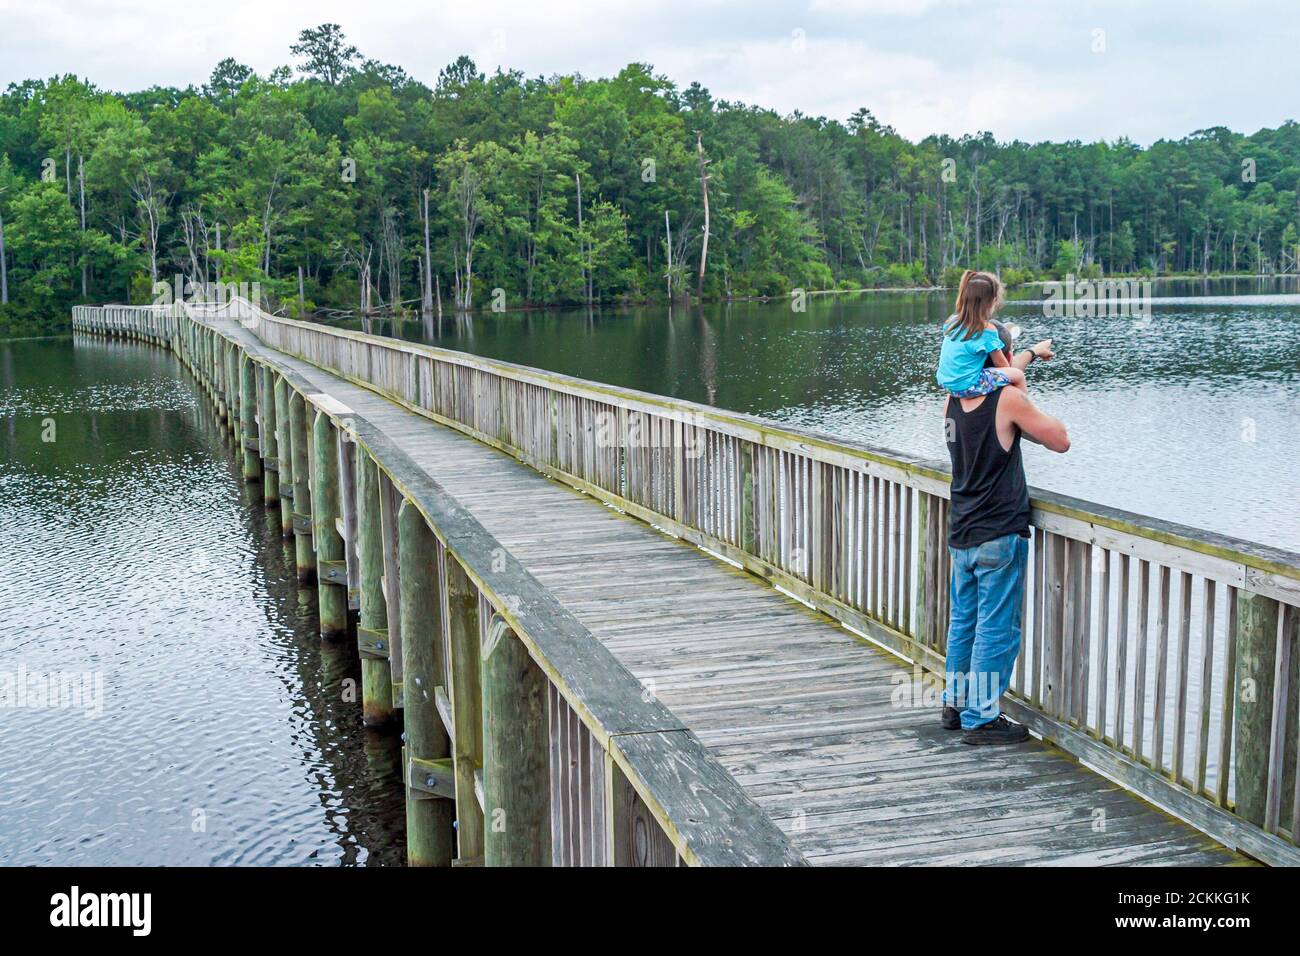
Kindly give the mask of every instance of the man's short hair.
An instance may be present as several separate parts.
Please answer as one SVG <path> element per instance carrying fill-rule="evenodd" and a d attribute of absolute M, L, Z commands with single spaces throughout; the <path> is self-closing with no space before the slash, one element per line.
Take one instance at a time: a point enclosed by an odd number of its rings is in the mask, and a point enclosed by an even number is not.
<path fill-rule="evenodd" d="M 997 331 L 1003 346 L 1002 351 L 1006 354 L 1007 360 L 1011 359 L 1013 351 L 1013 343 L 1020 333 L 1020 328 L 1013 323 L 1003 323 L 995 318 L 991 320 Z M 991 367 L 993 362 L 990 354 L 985 361 L 985 367 Z"/>

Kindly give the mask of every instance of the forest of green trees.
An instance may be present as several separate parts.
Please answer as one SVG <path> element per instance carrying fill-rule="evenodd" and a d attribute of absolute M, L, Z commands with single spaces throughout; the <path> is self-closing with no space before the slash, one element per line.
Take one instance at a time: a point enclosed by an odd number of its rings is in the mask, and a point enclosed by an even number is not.
<path fill-rule="evenodd" d="M 151 301 L 155 281 L 257 281 L 271 309 L 419 309 L 426 285 L 446 309 L 790 294 L 791 290 L 946 284 L 964 266 L 999 270 L 1010 284 L 1054 274 L 1296 273 L 1300 241 L 1300 125 L 1290 122 L 1246 136 L 1218 127 L 1143 148 L 1130 143 L 1000 143 L 990 134 L 909 142 L 862 109 L 844 121 L 793 115 L 715 99 L 697 83 L 683 89 L 635 62 L 612 78 L 528 78 L 514 71 L 486 76 L 465 56 L 441 70 L 432 89 L 395 67 L 362 57 L 334 24 L 303 31 L 289 50 L 296 63 L 261 76 L 230 58 L 219 63 L 204 87 L 108 93 L 72 75 L 12 84 L 0 98 L 0 334 L 38 334 L 66 327 L 68 307 L 75 302 Z"/>

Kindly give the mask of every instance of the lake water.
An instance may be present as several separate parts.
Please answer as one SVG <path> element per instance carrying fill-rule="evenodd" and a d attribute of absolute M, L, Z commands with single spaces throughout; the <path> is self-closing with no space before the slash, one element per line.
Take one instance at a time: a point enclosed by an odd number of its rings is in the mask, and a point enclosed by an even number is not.
<path fill-rule="evenodd" d="M 397 864 L 402 860 L 402 807 L 396 738 L 368 734 L 346 692 L 358 673 L 350 655 L 320 644 L 312 593 L 296 587 L 291 554 L 242 480 L 226 437 L 178 361 L 164 351 L 140 345 L 64 339 L 0 344 L 0 387 L 5 449 L 0 461 L 0 542 L 7 568 L 0 580 L 0 675 L 92 675 L 77 707 L 0 708 L 0 864 Z M 1300 401 L 1300 296 L 1292 283 L 1160 287 L 1149 325 L 1126 319 L 1045 319 L 1040 305 L 1020 298 L 1005 309 L 1035 337 L 1054 337 L 1059 359 L 1030 369 L 1035 399 L 1068 421 L 1075 447 L 1065 457 L 1025 448 L 1032 483 L 1096 501 L 1292 549 L 1300 548 Z M 378 323 L 375 330 L 761 415 L 906 451 L 941 457 L 940 398 L 932 379 L 939 323 L 951 307 L 949 294 L 892 294 L 813 300 L 802 314 L 780 304 L 745 303 L 696 309 L 509 314 L 447 321 L 439 328 Z"/>
<path fill-rule="evenodd" d="M 7 625 L 0 632 L 0 680 L 27 678 L 26 707 L 0 707 L 0 864 L 140 865 L 145 864 L 396 864 L 403 860 L 403 820 L 397 739 L 370 735 L 360 725 L 359 706 L 343 699 L 359 672 L 348 655 L 320 643 L 312 592 L 298 590 L 291 555 L 242 480 L 209 406 L 176 358 L 158 348 L 86 339 L 0 343 L 0 401 L 5 427 L 0 465 L 0 548 L 6 559 L 0 594 Z M 73 707 L 41 706 L 37 690 L 50 675 L 66 675 L 82 693 Z"/>
<path fill-rule="evenodd" d="M 1300 551 L 1300 289 L 1294 279 L 1156 283 L 1150 318 L 1045 318 L 1041 290 L 1020 290 L 1001 314 L 1025 327 L 1025 342 L 1052 337 L 1058 357 L 1030 368 L 1031 395 L 1043 409 L 1067 421 L 1073 448 L 1063 457 L 1027 443 L 1024 456 L 1030 484 L 1103 504 Z M 933 378 L 939 343 L 937 327 L 952 310 L 952 293 L 872 293 L 848 297 L 811 297 L 804 313 L 793 312 L 789 303 L 737 303 L 696 308 L 513 313 L 472 317 L 428 328 L 418 321 L 372 322 L 374 331 L 740 411 L 919 455 L 946 459 L 941 420 L 942 397 Z"/>

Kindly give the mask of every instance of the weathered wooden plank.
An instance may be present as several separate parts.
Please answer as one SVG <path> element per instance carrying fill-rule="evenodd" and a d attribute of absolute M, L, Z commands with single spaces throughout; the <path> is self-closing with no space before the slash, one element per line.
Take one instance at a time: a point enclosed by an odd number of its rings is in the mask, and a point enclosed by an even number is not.
<path fill-rule="evenodd" d="M 738 790 L 727 785 L 726 774 L 707 754 L 697 739 L 687 731 L 625 735 L 611 738 L 610 762 L 606 764 L 606 783 L 613 796 L 606 806 L 607 826 L 613 830 L 611 855 L 614 865 L 671 865 L 652 828 L 652 821 L 635 811 L 623 783 L 631 787 L 662 829 L 665 820 L 672 823 L 666 832 L 667 841 L 692 865 L 753 865 L 782 866 L 803 865 L 802 856 L 792 848 L 781 830 Z M 638 842 L 637 833 L 644 828 L 644 838 Z"/>

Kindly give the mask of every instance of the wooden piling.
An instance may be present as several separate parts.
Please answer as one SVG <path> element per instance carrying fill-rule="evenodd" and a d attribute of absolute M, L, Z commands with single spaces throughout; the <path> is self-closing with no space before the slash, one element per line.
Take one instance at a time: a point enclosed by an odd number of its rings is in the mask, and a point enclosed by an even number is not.
<path fill-rule="evenodd" d="M 279 457 L 274 394 L 274 373 L 270 367 L 258 364 L 256 368 L 258 389 L 259 448 L 264 476 L 263 487 L 264 503 L 273 516 L 278 520 L 280 516 L 279 473 Z"/>
<path fill-rule="evenodd" d="M 388 614 L 383 588 L 384 563 L 378 466 L 365 449 L 358 443 L 356 449 L 357 542 L 356 547 L 359 569 L 360 615 L 358 631 L 358 647 L 361 660 L 363 719 L 367 727 L 378 728 L 387 725 L 393 718 L 392 675 L 390 663 L 391 646 L 388 633 Z"/>
<path fill-rule="evenodd" d="M 229 412 L 225 385 L 224 340 L 217 337 L 215 332 L 209 331 L 208 359 L 210 364 L 210 373 L 213 384 L 213 393 L 215 397 L 218 422 L 226 423 L 229 418 Z"/>
<path fill-rule="evenodd" d="M 313 455 L 312 472 L 313 540 L 315 546 L 321 635 L 326 639 L 340 639 L 346 637 L 348 628 L 348 592 L 343 538 L 337 530 L 336 521 L 341 515 L 340 503 L 336 429 L 328 414 L 317 411 L 313 428 Z"/>
<path fill-rule="evenodd" d="M 261 464 L 258 455 L 256 413 L 256 393 L 254 364 L 247 353 L 241 353 L 238 359 L 240 391 L 239 417 L 240 421 L 240 441 L 243 454 L 243 473 L 245 481 L 250 483 L 259 482 L 262 476 Z"/>
<path fill-rule="evenodd" d="M 481 712 L 479 595 L 477 589 L 455 557 L 449 554 L 444 561 L 444 587 L 446 596 L 449 692 L 456 732 L 453 743 L 453 757 L 456 780 L 456 809 L 458 858 L 463 861 L 482 859 L 484 851 L 484 815 L 475 792 L 475 771 L 482 766 L 482 716 Z"/>
<path fill-rule="evenodd" d="M 292 462 L 293 488 L 291 528 L 295 539 L 295 558 L 298 581 L 302 584 L 313 584 L 316 579 L 316 569 L 312 528 L 312 499 L 309 480 L 310 472 L 308 445 L 307 407 L 304 397 L 297 390 L 292 390 L 289 396 L 289 429 L 290 455 Z"/>
<path fill-rule="evenodd" d="M 228 412 L 226 424 L 231 435 L 237 437 L 239 433 L 240 409 L 241 402 L 239 369 L 236 346 L 232 342 L 223 339 L 224 345 L 224 357 Z"/>
<path fill-rule="evenodd" d="M 436 539 L 421 513 L 408 501 L 403 501 L 398 513 L 402 668 L 403 674 L 407 840 L 407 864 L 413 866 L 450 866 L 453 850 L 454 771 L 449 758 L 450 739 L 437 711 L 436 687 L 442 673 L 441 610 Z"/>
<path fill-rule="evenodd" d="M 281 375 L 276 375 L 273 387 L 273 401 L 275 413 L 276 446 L 278 454 L 278 487 L 282 534 L 285 539 L 293 538 L 293 504 L 294 488 L 288 384 Z"/>
<path fill-rule="evenodd" d="M 499 616 L 493 615 L 481 647 L 482 716 L 484 764 L 483 777 L 485 829 L 485 866 L 550 866 L 551 859 L 547 722 L 547 679 L 519 639 Z"/>

